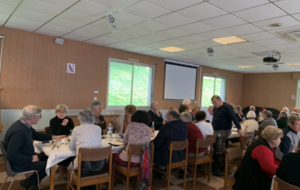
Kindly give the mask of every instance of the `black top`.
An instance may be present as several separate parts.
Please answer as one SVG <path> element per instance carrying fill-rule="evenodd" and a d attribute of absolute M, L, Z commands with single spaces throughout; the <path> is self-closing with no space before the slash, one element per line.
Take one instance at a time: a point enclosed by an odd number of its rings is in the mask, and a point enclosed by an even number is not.
<path fill-rule="evenodd" d="M 163 125 L 163 120 L 162 115 L 160 112 L 160 117 L 159 117 L 151 110 L 149 110 L 148 113 L 149 114 L 151 118 L 151 122 L 149 124 L 150 128 L 152 125 L 152 123 L 154 120 L 155 130 L 160 130 L 160 129 Z"/>
<path fill-rule="evenodd" d="M 236 116 L 239 122 L 242 122 L 243 120 L 244 115 L 241 115 L 241 118 L 236 112 Z"/>
<path fill-rule="evenodd" d="M 288 126 L 288 118 L 281 118 L 276 121 L 277 123 L 278 128 L 284 129 L 285 128 Z"/>
<path fill-rule="evenodd" d="M 221 107 L 213 109 L 213 118 L 212 125 L 214 130 L 231 130 L 232 126 L 232 121 L 234 122 L 235 126 L 239 129 L 241 129 L 238 119 L 234 111 L 233 110 L 232 106 L 231 106 L 225 102 L 223 102 L 223 104 Z"/>
<path fill-rule="evenodd" d="M 50 121 L 50 134 L 57 135 L 68 135 L 70 134 L 70 130 L 74 128 L 74 124 L 71 118 L 66 117 L 62 119 L 59 119 L 57 116 L 53 118 Z M 63 126 L 62 123 L 64 119 L 68 119 L 69 121 L 66 126 Z"/>
<path fill-rule="evenodd" d="M 106 122 L 103 116 L 104 115 L 99 114 L 101 115 L 98 117 L 100 121 L 100 123 L 98 124 L 95 123 L 95 125 L 99 125 L 97 126 L 101 127 L 102 130 L 101 133 L 103 136 L 103 130 L 106 129 L 107 125 L 106 127 Z M 104 123 L 101 123 L 102 122 Z"/>
<path fill-rule="evenodd" d="M 52 140 L 52 135 L 39 133 L 35 131 L 36 130 L 31 127 L 29 127 L 24 124 L 19 120 L 18 120 L 12 124 L 7 131 L 4 138 L 4 142 L 7 153 L 7 158 L 10 162 L 12 166 L 20 167 L 24 167 L 29 164 L 32 163 L 32 156 L 36 154 L 34 150 L 33 144 L 32 140 L 45 141 Z"/>

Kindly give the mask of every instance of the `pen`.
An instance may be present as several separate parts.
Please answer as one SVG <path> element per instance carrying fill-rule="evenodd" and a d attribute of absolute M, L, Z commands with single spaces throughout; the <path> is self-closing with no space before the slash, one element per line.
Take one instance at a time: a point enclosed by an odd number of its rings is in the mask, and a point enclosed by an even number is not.
<path fill-rule="evenodd" d="M 51 150 L 53 150 L 54 149 L 56 145 L 55 144 Z"/>

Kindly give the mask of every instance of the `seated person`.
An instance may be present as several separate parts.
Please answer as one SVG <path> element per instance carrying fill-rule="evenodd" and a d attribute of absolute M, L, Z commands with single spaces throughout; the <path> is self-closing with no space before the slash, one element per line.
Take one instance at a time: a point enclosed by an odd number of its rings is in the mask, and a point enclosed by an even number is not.
<path fill-rule="evenodd" d="M 257 140 L 250 145 L 243 157 L 241 164 L 239 168 L 234 175 L 236 181 L 232 188 L 232 189 L 237 190 L 270 190 L 272 178 L 276 173 L 276 170 L 280 164 L 280 162 L 275 156 L 275 148 L 279 146 L 280 140 L 283 135 L 282 130 L 276 127 L 272 126 L 267 126 L 262 132 L 262 137 Z"/>
<path fill-rule="evenodd" d="M 160 130 L 161 126 L 163 126 L 165 122 L 164 121 L 163 116 L 162 118 L 162 113 L 159 112 L 159 106 L 158 102 L 154 101 L 152 103 L 151 101 L 150 108 L 151 108 L 148 112 L 149 116 L 150 114 L 151 119 L 152 122 L 150 122 L 149 124 L 150 128 L 152 124 L 153 121 L 154 122 L 155 130 Z"/>
<path fill-rule="evenodd" d="M 68 117 L 66 117 L 68 108 L 67 106 L 63 104 L 60 104 L 55 107 L 56 116 L 50 120 L 50 133 L 54 135 L 70 135 L 70 129 L 71 131 L 74 127 L 74 124 L 72 119 Z"/>
<path fill-rule="evenodd" d="M 72 137 L 70 142 L 69 145 L 69 149 L 72 151 L 76 151 L 76 156 L 78 153 L 79 148 L 101 148 L 102 143 L 101 128 L 93 123 L 95 123 L 95 116 L 92 110 L 86 109 L 82 111 L 81 111 L 78 116 L 78 120 L 80 121 L 80 125 L 75 127 L 72 133 Z M 77 155 L 74 161 L 73 169 L 77 169 L 78 165 L 78 160 Z"/>
<path fill-rule="evenodd" d="M 256 115 L 255 112 L 251 111 L 249 111 L 246 116 L 247 120 L 243 122 L 242 128 L 244 132 L 249 134 L 250 133 L 254 133 L 256 129 L 257 131 L 259 126 L 258 123 L 255 119 L 256 119 Z"/>
<path fill-rule="evenodd" d="M 213 128 L 211 124 L 206 122 L 205 120 L 206 116 L 206 113 L 203 111 L 198 111 L 195 116 L 195 121 L 196 119 L 195 125 L 198 127 L 202 134 L 204 139 L 205 139 L 207 135 L 213 135 Z"/>
<path fill-rule="evenodd" d="M 151 121 L 149 114 L 145 111 L 139 110 L 132 115 L 131 120 L 125 132 L 123 142 L 125 149 L 120 153 L 114 153 L 113 156 L 113 163 L 117 165 L 126 167 L 127 166 L 128 158 L 128 149 L 130 144 L 146 144 L 150 143 L 152 132 L 148 125 Z M 141 157 L 139 156 L 132 156 L 131 159 L 131 167 L 139 167 L 141 162 Z"/>
<path fill-rule="evenodd" d="M 236 111 L 236 115 L 238 119 L 239 122 L 242 123 L 244 121 L 245 117 L 242 111 L 242 107 L 238 105 L 237 105 L 235 109 Z"/>
<path fill-rule="evenodd" d="M 206 114 L 206 120 L 208 123 L 208 120 L 211 124 L 212 123 L 213 117 L 213 111 L 214 107 L 213 106 L 209 106 Z"/>
<path fill-rule="evenodd" d="M 283 155 L 293 152 L 295 152 L 298 146 L 299 138 L 300 137 L 296 134 L 300 131 L 300 117 L 296 116 L 290 116 L 288 120 L 288 127 L 284 129 L 283 130 L 283 138 L 281 139 L 280 148 L 278 151 L 282 152 Z"/>
<path fill-rule="evenodd" d="M 99 101 L 93 101 L 91 104 L 91 108 L 93 112 L 93 113 L 95 116 L 95 122 L 94 124 L 99 126 L 100 128 L 101 126 L 101 133 L 103 136 L 103 130 L 105 130 L 107 126 L 106 127 L 106 122 L 102 114 L 101 115 L 102 109 L 102 103 Z"/>
<path fill-rule="evenodd" d="M 154 163 L 158 166 L 165 166 L 168 164 L 169 154 L 169 147 L 171 142 L 174 141 L 183 141 L 187 139 L 188 124 L 180 119 L 180 117 L 179 113 L 175 110 L 170 110 L 167 114 L 167 123 L 161 127 L 161 128 L 155 139 L 153 140 L 155 148 L 154 151 Z M 181 151 L 174 151 L 172 155 L 172 163 L 184 160 L 185 151 L 183 150 Z"/>
<path fill-rule="evenodd" d="M 192 117 L 192 121 L 196 120 L 195 119 L 195 117 L 192 112 L 191 107 L 191 101 L 188 99 L 184 99 L 182 103 L 182 104 L 187 106 L 188 111 L 186 111 L 190 113 Z"/>
<path fill-rule="evenodd" d="M 291 154 L 284 155 L 282 160 L 281 161 L 280 165 L 276 171 L 276 176 L 282 180 L 290 184 L 295 186 L 300 187 L 300 182 L 299 178 L 300 174 L 300 166 L 298 163 L 300 159 L 300 153 L 289 153 Z"/>
<path fill-rule="evenodd" d="M 178 109 L 179 113 L 188 112 L 188 106 L 183 104 L 180 104 Z"/>
<path fill-rule="evenodd" d="M 195 115 L 199 110 L 200 112 L 200 107 L 198 106 L 194 106 L 192 109 L 192 113 L 195 117 Z"/>
<path fill-rule="evenodd" d="M 282 110 L 281 109 L 279 116 L 278 114 L 278 119 L 277 119 L 278 121 L 281 117 L 281 113 L 283 112 L 287 113 L 286 114 L 288 118 L 289 112 L 289 108 L 287 107 L 283 107 Z"/>
<path fill-rule="evenodd" d="M 7 153 L 7 159 L 11 165 L 11 169 L 16 172 L 20 171 L 33 170 L 37 170 L 38 172 L 40 182 L 47 175 L 45 170 L 47 163 L 47 156 L 43 155 L 39 155 L 35 153 L 32 140 L 45 141 L 56 139 L 57 140 L 68 137 L 64 135 L 56 136 L 49 134 L 43 134 L 36 132 L 32 126 L 38 123 L 42 116 L 42 110 L 38 107 L 31 105 L 27 105 L 29 106 L 24 107 L 22 113 L 22 117 L 11 125 L 8 129 L 5 135 L 4 140 L 4 145 L 6 149 Z M 25 189 L 36 190 L 38 189 L 37 185 L 38 183 L 36 174 L 35 173 L 24 180 L 20 181 L 20 186 Z"/>
<path fill-rule="evenodd" d="M 276 121 L 278 126 L 278 128 L 284 129 L 285 128 L 288 126 L 288 116 L 286 112 L 280 112 L 278 120 Z"/>
<path fill-rule="evenodd" d="M 195 148 L 195 144 L 198 138 L 199 139 L 204 139 L 202 134 L 198 127 L 193 123 L 192 124 L 191 118 L 192 120 L 190 113 L 186 112 L 184 112 L 180 114 L 180 116 L 181 120 L 188 123 L 188 135 L 187 137 L 189 142 L 188 151 L 188 156 L 191 157 L 195 157 L 196 150 Z M 199 158 L 204 156 L 206 152 L 206 149 L 204 148 L 199 148 L 198 152 L 198 156 Z"/>
<path fill-rule="evenodd" d="M 131 121 L 131 116 L 135 113 L 137 109 L 136 106 L 132 105 L 128 105 L 123 109 L 125 109 L 125 113 L 120 115 L 118 118 L 114 117 L 112 117 L 111 123 L 114 129 L 114 132 L 121 134 L 121 133 L 125 133 L 127 127 Z"/>
<path fill-rule="evenodd" d="M 260 123 L 264 120 L 263 113 L 265 110 L 266 112 L 266 108 L 262 108 L 264 107 L 260 108 L 260 109 L 258 120 L 259 124 Z"/>
<path fill-rule="evenodd" d="M 259 130 L 263 130 L 266 127 L 270 125 L 277 127 L 277 124 L 274 118 L 272 118 L 272 112 L 268 110 L 266 110 L 262 112 L 263 119 L 264 119 L 262 123 L 259 126 Z"/>

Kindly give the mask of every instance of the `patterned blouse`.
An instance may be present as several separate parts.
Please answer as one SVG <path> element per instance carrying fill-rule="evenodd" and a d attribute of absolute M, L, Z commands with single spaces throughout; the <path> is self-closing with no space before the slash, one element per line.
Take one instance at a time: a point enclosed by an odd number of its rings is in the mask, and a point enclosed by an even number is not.
<path fill-rule="evenodd" d="M 145 144 L 150 142 L 152 133 L 151 128 L 143 123 L 131 122 L 128 126 L 124 135 L 123 143 L 126 147 L 124 151 L 119 155 L 120 159 L 124 161 L 128 161 L 128 154 L 127 152 L 130 144 Z M 141 161 L 141 158 L 138 156 L 132 156 L 131 158 L 131 162 L 138 163 L 142 162 Z"/>

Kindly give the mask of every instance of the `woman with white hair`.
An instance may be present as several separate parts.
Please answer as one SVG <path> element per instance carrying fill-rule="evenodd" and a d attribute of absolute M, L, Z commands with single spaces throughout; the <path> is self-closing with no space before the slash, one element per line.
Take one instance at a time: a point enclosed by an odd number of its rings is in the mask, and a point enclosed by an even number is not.
<path fill-rule="evenodd" d="M 190 113 L 192 117 L 192 121 L 196 120 L 195 119 L 195 117 L 193 113 L 192 114 L 191 105 L 191 101 L 188 99 L 184 99 L 182 102 L 182 104 L 187 106 L 188 110 L 189 111 L 186 111 Z"/>
<path fill-rule="evenodd" d="M 235 108 L 236 112 L 236 116 L 237 116 L 239 122 L 242 123 L 244 119 L 244 115 L 242 111 L 242 107 L 239 105 L 238 104 Z"/>
<path fill-rule="evenodd" d="M 243 122 L 242 128 L 245 134 L 248 134 L 251 138 L 251 142 L 255 141 L 254 140 L 254 136 L 255 130 L 258 130 L 259 126 L 257 121 L 254 119 L 256 119 L 256 115 L 255 112 L 251 111 L 249 111 L 246 116 L 247 120 Z"/>

